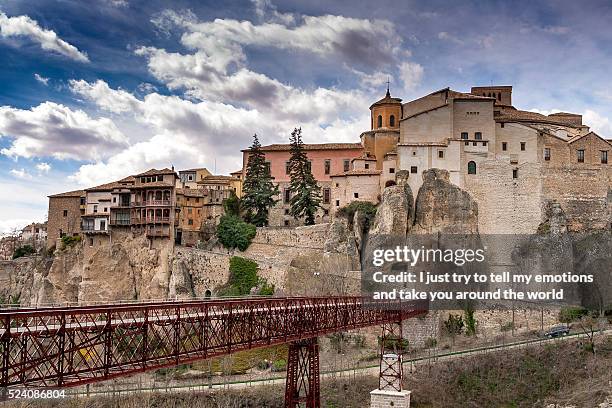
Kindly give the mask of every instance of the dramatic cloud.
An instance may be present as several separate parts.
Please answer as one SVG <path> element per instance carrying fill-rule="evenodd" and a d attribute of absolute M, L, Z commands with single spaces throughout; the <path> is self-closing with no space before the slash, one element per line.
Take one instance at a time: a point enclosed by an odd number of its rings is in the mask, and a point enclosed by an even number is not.
<path fill-rule="evenodd" d="M 49 78 L 42 77 L 42 76 L 37 73 L 35 73 L 34 76 L 35 79 L 39 82 L 46 86 L 48 85 L 49 79 Z"/>
<path fill-rule="evenodd" d="M 127 140 L 111 120 L 104 118 L 94 119 L 82 110 L 73 110 L 63 105 L 52 102 L 45 102 L 28 110 L 23 110 L 7 106 L 0 107 L 0 136 L 12 139 L 12 145 L 8 148 L 2 149 L 0 153 L 10 157 L 53 157 L 57 159 L 95 160 L 109 155 L 126 144 Z"/>
<path fill-rule="evenodd" d="M 423 75 L 424 70 L 422 66 L 416 63 L 410 62 L 403 62 L 399 67 L 400 77 L 406 91 L 410 91 L 420 85 Z"/>
<path fill-rule="evenodd" d="M 94 83 L 89 83 L 83 80 L 69 80 L 69 86 L 72 91 L 92 101 L 105 110 L 115 113 L 120 113 L 132 110 L 138 107 L 139 102 L 131 93 L 121 90 L 111 90 L 106 82 L 99 80 Z"/>
<path fill-rule="evenodd" d="M 36 21 L 27 16 L 8 17 L 4 12 L 0 12 L 0 36 L 5 38 L 22 36 L 27 37 L 32 41 L 37 42 L 45 50 L 55 52 L 77 61 L 82 62 L 89 62 L 87 55 L 83 52 L 79 51 L 76 47 L 59 38 L 54 31 L 41 28 Z"/>

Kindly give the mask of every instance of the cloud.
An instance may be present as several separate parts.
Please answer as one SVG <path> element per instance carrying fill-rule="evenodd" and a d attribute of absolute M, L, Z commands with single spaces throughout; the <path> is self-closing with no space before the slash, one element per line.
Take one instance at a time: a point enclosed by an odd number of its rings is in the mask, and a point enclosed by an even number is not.
<path fill-rule="evenodd" d="M 45 162 L 40 162 L 42 163 L 39 163 L 35 166 L 38 171 L 42 173 L 48 173 L 51 169 L 51 165 Z"/>
<path fill-rule="evenodd" d="M 449 32 L 439 32 L 437 36 L 438 39 L 443 41 L 447 41 L 458 45 L 463 45 L 464 41 L 453 35 L 448 33 Z"/>
<path fill-rule="evenodd" d="M 36 21 L 27 16 L 8 17 L 4 12 L 0 12 L 0 36 L 5 38 L 21 36 L 27 37 L 34 42 L 38 43 L 45 50 L 55 52 L 79 62 L 89 62 L 88 56 L 83 52 L 79 51 L 76 47 L 58 37 L 54 31 L 41 28 Z"/>
<path fill-rule="evenodd" d="M 587 109 L 583 114 L 583 123 L 589 126 L 596 133 L 604 138 L 608 139 L 612 139 L 612 121 L 607 117 L 601 115 L 593 110 Z"/>
<path fill-rule="evenodd" d="M 35 157 L 53 157 L 57 159 L 94 160 L 108 156 L 118 149 L 126 145 L 127 139 L 109 118 L 92 118 L 82 110 L 73 110 L 63 105 L 52 102 L 44 102 L 39 105 L 28 110 L 19 109 L 8 106 L 0 106 L 0 136 L 12 139 L 10 147 L 2 149 L 0 153 L 13 158 L 22 157 L 28 158 Z"/>
<path fill-rule="evenodd" d="M 25 219 L 6 219 L 4 220 L 0 220 L 0 237 L 10 235 L 16 233 L 20 233 L 18 232 L 33 221 Z"/>
<path fill-rule="evenodd" d="M 415 89 L 421 82 L 423 77 L 424 69 L 420 64 L 412 62 L 404 62 L 399 66 L 400 78 L 404 86 L 405 91 L 409 91 Z"/>
<path fill-rule="evenodd" d="M 254 5 L 256 14 L 261 21 L 276 22 L 287 24 L 292 24 L 295 20 L 294 14 L 286 13 L 282 13 L 278 12 L 277 8 L 272 4 L 270 0 L 251 0 Z"/>
<path fill-rule="evenodd" d="M 99 80 L 93 83 L 89 83 L 83 80 L 69 80 L 69 86 L 71 91 L 80 95 L 94 102 L 102 108 L 113 113 L 120 113 L 132 110 L 138 108 L 139 102 L 133 95 L 126 91 L 120 90 L 111 90 L 106 82 Z"/>
<path fill-rule="evenodd" d="M 48 85 L 49 79 L 49 78 L 42 77 L 42 76 L 37 73 L 35 73 L 34 76 L 35 79 L 39 82 L 46 86 Z"/>
<path fill-rule="evenodd" d="M 24 168 L 20 168 L 22 169 L 12 169 L 9 173 L 18 178 L 28 180 L 28 179 L 32 179 L 32 175 L 27 172 Z"/>

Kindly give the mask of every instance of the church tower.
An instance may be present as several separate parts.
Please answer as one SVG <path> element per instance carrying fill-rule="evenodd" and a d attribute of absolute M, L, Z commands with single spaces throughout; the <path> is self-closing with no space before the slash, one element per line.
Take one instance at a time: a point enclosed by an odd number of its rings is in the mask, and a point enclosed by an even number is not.
<path fill-rule="evenodd" d="M 371 117 L 371 130 L 361 134 L 362 145 L 367 154 L 376 158 L 376 168 L 383 171 L 383 163 L 387 155 L 395 152 L 399 141 L 400 120 L 402 113 L 402 106 L 400 98 L 391 97 L 388 81 L 385 97 L 370 105 Z"/>
<path fill-rule="evenodd" d="M 390 96 L 389 83 L 387 83 L 387 89 L 385 97 L 379 100 L 370 106 L 371 116 L 371 130 L 375 130 L 383 128 L 398 130 L 399 128 L 399 122 L 401 118 L 401 113 L 402 107 L 400 98 L 394 98 Z"/>

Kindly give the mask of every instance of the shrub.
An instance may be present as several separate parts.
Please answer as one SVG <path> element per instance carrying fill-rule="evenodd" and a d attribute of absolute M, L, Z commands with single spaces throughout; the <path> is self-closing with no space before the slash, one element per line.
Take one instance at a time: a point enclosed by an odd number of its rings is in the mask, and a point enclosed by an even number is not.
<path fill-rule="evenodd" d="M 13 259 L 15 259 L 26 256 L 31 255 L 36 253 L 36 250 L 30 245 L 26 244 L 16 249 L 15 250 L 13 254 Z"/>
<path fill-rule="evenodd" d="M 229 286 L 233 289 L 231 294 L 241 296 L 249 294 L 251 289 L 257 285 L 258 281 L 257 270 L 258 266 L 256 262 L 242 257 L 234 256 L 230 258 L 230 273 Z"/>
<path fill-rule="evenodd" d="M 476 330 L 477 322 L 474 316 L 474 309 L 472 305 L 468 303 L 465 307 L 464 311 L 465 317 L 464 319 L 466 335 L 471 336 L 476 334 Z"/>
<path fill-rule="evenodd" d="M 563 323 L 570 323 L 578 320 L 582 317 L 588 314 L 588 309 L 581 307 L 568 307 L 566 308 L 562 308 L 559 313 L 559 321 Z"/>
<path fill-rule="evenodd" d="M 365 201 L 353 201 L 347 205 L 338 209 L 337 214 L 344 217 L 348 219 L 350 224 L 352 222 L 355 214 L 358 211 L 362 212 L 365 216 L 366 220 L 365 224 L 367 229 L 373 220 L 375 216 L 377 211 L 376 207 L 373 203 Z"/>
<path fill-rule="evenodd" d="M 226 215 L 229 215 L 239 217 L 241 214 L 241 200 L 233 193 L 231 196 L 223 201 L 223 207 Z"/>
<path fill-rule="evenodd" d="M 70 247 L 81 241 L 81 237 L 79 236 L 70 236 L 66 235 L 61 238 L 62 243 L 62 247 L 65 248 Z"/>
<path fill-rule="evenodd" d="M 242 251 L 246 250 L 250 244 L 256 233 L 256 227 L 243 221 L 239 217 L 232 215 L 225 215 L 221 217 L 219 225 L 217 227 L 217 236 L 221 244 L 225 247 L 229 249 L 237 248 Z"/>
<path fill-rule="evenodd" d="M 274 361 L 272 365 L 272 371 L 278 372 L 287 370 L 286 369 L 287 364 L 286 360 L 282 359 L 281 359 Z"/>
<path fill-rule="evenodd" d="M 463 318 L 459 315 L 449 314 L 448 319 L 444 323 L 444 331 L 452 337 L 462 333 L 464 326 Z"/>
<path fill-rule="evenodd" d="M 275 289 L 275 285 L 271 284 L 268 283 L 267 280 L 263 278 L 259 278 L 258 283 L 257 285 L 259 289 L 258 294 L 261 295 L 266 296 L 270 296 L 274 295 Z"/>

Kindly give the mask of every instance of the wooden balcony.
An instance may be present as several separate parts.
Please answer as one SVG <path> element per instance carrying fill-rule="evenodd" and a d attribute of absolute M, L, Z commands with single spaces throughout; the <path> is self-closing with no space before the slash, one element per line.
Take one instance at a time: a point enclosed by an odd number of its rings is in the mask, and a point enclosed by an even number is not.
<path fill-rule="evenodd" d="M 81 227 L 81 229 L 82 233 L 87 234 L 107 234 L 110 232 L 109 231 L 105 229 L 106 230 L 97 229 L 92 225 L 85 225 Z"/>
<path fill-rule="evenodd" d="M 142 207 L 146 206 L 147 207 L 152 206 L 161 207 L 168 206 L 172 206 L 172 200 L 148 200 L 146 201 L 140 201 L 132 202 L 131 205 L 133 207 Z"/>
<path fill-rule="evenodd" d="M 170 217 L 144 217 L 138 218 L 134 217 L 132 218 L 131 219 L 131 224 L 157 224 L 155 223 L 164 224 L 169 224 L 170 222 Z"/>

